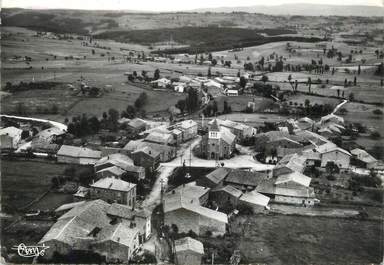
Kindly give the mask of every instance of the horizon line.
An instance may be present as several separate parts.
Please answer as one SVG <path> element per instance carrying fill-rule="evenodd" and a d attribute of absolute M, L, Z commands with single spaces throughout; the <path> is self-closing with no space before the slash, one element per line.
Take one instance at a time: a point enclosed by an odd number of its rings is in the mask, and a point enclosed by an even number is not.
<path fill-rule="evenodd" d="M 116 9 L 118 8 L 107 9 L 103 8 L 103 9 L 72 8 L 58 7 L 46 7 L 32 6 L 28 7 L 12 6 L 4 6 L 0 9 L 19 9 L 42 10 L 76 10 L 99 11 L 110 11 L 133 12 L 141 12 L 146 13 L 144 12 L 155 13 L 164 13 L 187 12 L 216 12 L 214 11 L 198 11 L 204 9 L 219 9 L 224 8 L 231 9 L 229 8 L 237 9 L 235 8 L 256 7 L 269 7 L 291 5 L 303 5 L 326 6 L 338 6 L 342 7 L 346 6 L 355 7 L 375 7 L 384 8 L 384 0 L 382 5 L 360 4 L 328 4 L 306 3 L 300 2 L 294 3 L 276 4 L 264 5 L 266 4 L 260 5 L 261 4 L 255 5 L 251 5 L 229 6 L 205 7 L 199 7 L 190 9 L 172 10 L 160 10 L 162 11 L 154 10 L 127 9 Z M 238 12 L 253 13 L 255 12 L 240 11 Z M 218 11 L 218 13 L 222 13 L 224 11 Z"/>

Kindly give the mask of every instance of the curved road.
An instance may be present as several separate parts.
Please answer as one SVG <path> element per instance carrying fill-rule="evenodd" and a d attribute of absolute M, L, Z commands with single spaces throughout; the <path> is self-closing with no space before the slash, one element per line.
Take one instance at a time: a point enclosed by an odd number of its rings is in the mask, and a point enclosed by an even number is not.
<path fill-rule="evenodd" d="M 0 119 L 2 117 L 16 119 L 20 120 L 31 121 L 42 122 L 49 123 L 54 127 L 56 127 L 62 130 L 63 131 L 67 131 L 67 125 L 54 121 L 47 120 L 43 119 L 28 117 L 17 116 L 7 115 L 0 115 Z"/>

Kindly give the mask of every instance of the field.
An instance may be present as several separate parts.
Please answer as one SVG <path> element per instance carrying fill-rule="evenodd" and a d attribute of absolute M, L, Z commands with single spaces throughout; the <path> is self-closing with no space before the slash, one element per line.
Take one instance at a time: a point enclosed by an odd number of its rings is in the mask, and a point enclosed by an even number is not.
<path fill-rule="evenodd" d="M 380 222 L 335 218 L 290 216 L 278 215 L 270 216 L 259 215 L 250 217 L 238 217 L 229 225 L 234 234 L 223 239 L 203 238 L 204 246 L 226 248 L 230 255 L 234 249 L 239 249 L 244 263 L 288 264 L 314 264 L 318 265 L 333 264 L 361 264 L 378 263 L 382 260 L 383 250 L 382 226 Z M 217 258 L 225 263 L 223 255 Z"/>
<path fill-rule="evenodd" d="M 66 166 L 67 165 L 32 161 L 17 161 L 1 160 L 2 190 L 2 203 L 3 209 L 9 209 L 13 211 L 21 208 L 40 196 L 45 192 L 50 189 L 52 176 L 62 175 Z"/>

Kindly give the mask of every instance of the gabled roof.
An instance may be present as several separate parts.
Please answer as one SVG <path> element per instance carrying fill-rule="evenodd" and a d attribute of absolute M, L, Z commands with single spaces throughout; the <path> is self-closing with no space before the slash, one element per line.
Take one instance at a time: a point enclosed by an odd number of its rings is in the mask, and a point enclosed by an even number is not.
<path fill-rule="evenodd" d="M 40 138 L 44 138 L 46 139 L 52 136 L 57 135 L 62 135 L 66 132 L 57 127 L 52 127 L 47 129 L 46 129 L 39 132 L 36 136 Z"/>
<path fill-rule="evenodd" d="M 325 123 L 331 121 L 335 121 L 339 123 L 344 123 L 344 119 L 341 117 L 334 114 L 329 114 L 327 115 L 322 117 L 320 121 L 321 123 Z"/>
<path fill-rule="evenodd" d="M 250 191 L 252 192 L 247 192 L 242 195 L 239 200 L 247 203 L 256 205 L 263 206 L 264 207 L 268 205 L 270 198 L 256 191 Z"/>
<path fill-rule="evenodd" d="M 211 193 L 217 192 L 221 191 L 229 194 L 234 197 L 239 198 L 243 193 L 241 191 L 230 185 L 225 185 L 227 186 L 218 187 L 212 190 Z"/>
<path fill-rule="evenodd" d="M 208 188 L 196 185 L 196 182 L 189 182 L 191 183 L 184 184 L 177 187 L 168 193 L 179 193 L 183 195 L 184 197 L 193 199 L 195 198 L 199 199 L 210 191 L 210 188 Z"/>
<path fill-rule="evenodd" d="M 123 154 L 119 153 L 114 153 L 103 157 L 95 163 L 95 167 L 98 167 L 105 164 L 111 164 L 119 168 L 127 171 L 129 169 L 134 165 L 133 160 L 129 157 Z"/>
<path fill-rule="evenodd" d="M 275 169 L 285 168 L 284 167 L 288 168 L 292 171 L 296 171 L 301 172 L 303 171 L 305 166 L 306 158 L 295 153 L 296 154 L 292 154 L 284 156 L 277 164 L 276 163 Z"/>
<path fill-rule="evenodd" d="M 144 153 L 148 155 L 153 158 L 155 158 L 159 156 L 160 154 L 159 152 L 148 146 L 146 146 L 141 148 L 140 148 L 134 151 L 133 154 L 140 153 Z"/>
<path fill-rule="evenodd" d="M 275 185 L 277 185 L 289 182 L 293 182 L 306 187 L 309 187 L 310 183 L 312 179 L 299 172 L 298 172 L 295 171 L 290 173 L 281 175 L 278 177 L 275 183 Z"/>
<path fill-rule="evenodd" d="M 141 140 L 134 140 L 129 142 L 124 148 L 125 149 L 130 151 L 134 151 L 141 148 L 148 147 L 160 153 L 172 152 L 175 151 L 176 148 L 174 147 L 162 144 L 155 143 L 143 141 L 143 139 L 139 139 Z"/>
<path fill-rule="evenodd" d="M 374 157 L 364 150 L 362 149 L 356 148 L 352 150 L 351 149 L 351 154 L 355 156 L 356 156 L 356 158 L 368 164 L 377 162 L 378 160 L 374 158 Z"/>
<path fill-rule="evenodd" d="M 203 244 L 199 241 L 190 237 L 186 237 L 176 240 L 175 241 L 175 249 L 176 253 L 186 251 L 190 251 L 195 252 L 202 255 L 204 254 L 204 249 Z"/>
<path fill-rule="evenodd" d="M 99 159 L 101 156 L 101 151 L 98 151 L 83 147 L 72 146 L 66 145 L 62 145 L 58 152 L 57 151 L 57 155 L 68 156 L 72 157 L 85 158 L 90 158 Z"/>
<path fill-rule="evenodd" d="M 164 200 L 164 213 L 170 212 L 173 211 L 180 209 L 184 209 L 188 211 L 190 211 L 210 219 L 213 219 L 220 222 L 227 223 L 228 223 L 228 219 L 226 214 L 204 207 L 200 206 L 197 199 L 196 200 L 192 200 L 188 198 L 183 197 L 181 194 L 173 194 L 171 195 L 167 195 Z"/>
<path fill-rule="evenodd" d="M 123 175 L 126 171 L 116 166 L 110 166 L 112 167 L 108 167 L 100 170 L 95 173 L 107 172 L 110 172 L 117 176 L 119 176 Z"/>
<path fill-rule="evenodd" d="M 194 120 L 183 120 L 185 121 L 181 121 L 181 122 L 174 125 L 177 127 L 181 127 L 179 128 L 187 129 L 198 125 L 197 124 Z"/>
<path fill-rule="evenodd" d="M 235 141 L 236 137 L 235 135 L 231 133 L 229 129 L 221 127 L 220 129 L 221 135 L 221 139 L 227 143 L 227 144 L 231 144 Z"/>
<path fill-rule="evenodd" d="M 290 188 L 282 188 L 274 185 L 275 179 L 269 179 L 262 182 L 256 187 L 256 191 L 260 193 L 267 194 L 271 194 L 276 195 L 293 197 L 306 198 L 314 198 L 315 196 L 314 190 L 312 187 Z"/>
<path fill-rule="evenodd" d="M 209 179 L 212 182 L 216 184 L 218 184 L 225 179 L 228 174 L 230 171 L 230 169 L 221 167 L 219 168 L 218 168 L 206 175 L 205 178 Z"/>
<path fill-rule="evenodd" d="M 59 212 L 69 210 L 80 205 L 85 203 L 87 201 L 78 201 L 80 202 L 75 202 L 64 204 L 55 209 L 55 212 Z"/>
<path fill-rule="evenodd" d="M 249 171 L 234 169 L 228 174 L 228 175 L 226 179 L 225 178 L 225 182 L 230 183 L 238 184 L 248 186 L 257 186 L 261 181 L 267 177 L 267 174 L 265 173 Z"/>
<path fill-rule="evenodd" d="M 128 191 L 135 187 L 137 185 L 136 184 L 124 181 L 123 180 L 111 177 L 106 177 L 108 178 L 102 178 L 93 184 L 89 185 L 94 188 L 98 188 L 111 190 L 122 191 Z"/>
<path fill-rule="evenodd" d="M 145 129 L 146 125 L 146 122 L 143 120 L 139 118 L 134 118 L 136 119 L 132 119 L 128 124 L 130 127 L 137 128 L 144 127 Z"/>
<path fill-rule="evenodd" d="M 86 203 L 76 206 L 69 211 L 60 217 L 59 220 L 76 217 L 80 218 L 83 221 L 98 227 L 102 227 L 109 224 L 109 218 L 105 215 L 106 209 L 111 205 L 106 202 L 102 200 L 95 200 L 91 201 L 87 201 Z"/>
<path fill-rule="evenodd" d="M 123 220 L 123 221 L 118 223 L 114 225 L 106 226 L 108 227 L 103 228 L 98 236 L 98 240 L 93 244 L 97 244 L 109 241 L 112 241 L 126 246 L 131 247 L 131 244 L 135 237 L 139 234 L 139 230 L 137 226 L 132 226 L 130 221 L 128 221 Z"/>
<path fill-rule="evenodd" d="M 173 140 L 173 136 L 169 133 L 165 132 L 153 131 L 152 132 L 148 134 L 148 136 L 144 139 L 147 141 L 158 143 L 167 144 L 172 142 Z"/>
<path fill-rule="evenodd" d="M 323 145 L 317 147 L 316 150 L 318 152 L 322 154 L 329 153 L 329 152 L 338 151 L 345 154 L 349 156 L 351 156 L 351 154 L 347 151 L 339 147 L 333 143 L 329 142 L 327 144 L 323 144 Z"/>
<path fill-rule="evenodd" d="M 151 216 L 151 212 L 146 209 L 140 209 L 129 207 L 129 206 L 116 203 L 112 203 L 112 205 L 107 209 L 107 213 L 108 215 L 120 217 L 126 219 L 132 219 L 135 217 L 140 217 L 145 219 Z"/>

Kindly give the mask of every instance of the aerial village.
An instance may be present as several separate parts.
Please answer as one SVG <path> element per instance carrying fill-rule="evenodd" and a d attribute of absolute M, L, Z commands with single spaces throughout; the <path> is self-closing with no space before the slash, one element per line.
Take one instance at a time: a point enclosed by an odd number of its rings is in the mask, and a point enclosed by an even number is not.
<path fill-rule="evenodd" d="M 363 137 L 380 145 L 380 134 L 360 120 L 350 120 L 346 106 L 362 104 L 376 117 L 382 116 L 382 105 L 360 101 L 354 89 L 365 82 L 367 75 L 375 76 L 369 82 L 382 89 L 384 79 L 371 71 L 383 73 L 383 50 L 355 51 L 344 58 L 330 42 L 314 44 L 320 55 L 307 64 L 295 65 L 287 63 L 299 50 L 300 42 L 281 42 L 285 56 L 272 52 L 259 58 L 255 63 L 237 57 L 236 53 L 249 55 L 247 48 L 237 48 L 226 52 L 236 59 L 231 60 L 214 52 L 195 54 L 182 53 L 175 55 L 131 51 L 119 59 L 124 68 L 117 75 L 124 89 L 133 87 L 141 93 L 121 112 L 103 96 L 117 92 L 110 86 L 101 86 L 85 72 L 76 72 L 77 81 L 63 83 L 58 72 L 55 77 L 71 91 L 75 91 L 82 102 L 96 98 L 98 103 L 87 106 L 80 115 L 58 114 L 61 104 L 54 105 L 43 115 L 28 114 L 27 106 L 17 103 L 15 111 L 1 114 L 0 138 L 2 173 L 15 191 L 21 189 L 25 192 L 3 195 L 4 234 L 26 239 L 28 243 L 47 246 L 44 256 L 34 257 L 34 263 L 71 263 L 146 264 L 151 263 L 174 264 L 235 264 L 260 261 L 268 264 L 300 264 L 299 260 L 277 263 L 272 250 L 273 240 L 257 243 L 260 236 L 268 238 L 266 226 L 282 218 L 287 234 L 299 231 L 300 218 L 310 218 L 311 222 L 364 222 L 381 220 L 384 163 L 373 147 L 368 148 L 356 140 Z M 14 93 L 10 97 L 21 92 L 55 85 L 34 80 L 30 83 L 7 83 L 5 91 Z M 37 31 L 30 38 L 46 42 L 66 42 L 69 36 Z M 79 40 L 82 49 L 109 51 L 101 43 L 87 36 Z M 10 240 L 2 249 L 3 257 L 14 262 L 24 261 L 8 248 L 20 242 Z M 166 111 L 145 112 L 144 106 L 168 101 Z M 46 178 L 45 189 L 36 190 L 32 178 Z M 365 71 L 360 54 L 366 55 L 374 66 Z M 106 65 L 118 60 L 112 53 L 102 59 Z M 87 60 L 80 56 L 65 59 L 66 62 Z M 33 60 L 25 57 L 19 63 L 33 64 Z M 307 236 L 302 242 L 312 242 L 318 239 Z M 154 101 L 148 102 L 151 93 L 157 93 Z M 6 204 L 7 200 L 17 201 L 19 205 Z M 346 62 L 352 68 L 337 65 Z M 140 71 L 142 65 L 153 68 Z M 172 66 L 172 72 L 163 69 Z M 62 102 L 68 100 L 63 93 Z M 86 61 L 91 65 L 99 62 Z M 374 123 L 383 122 L 377 118 Z"/>

